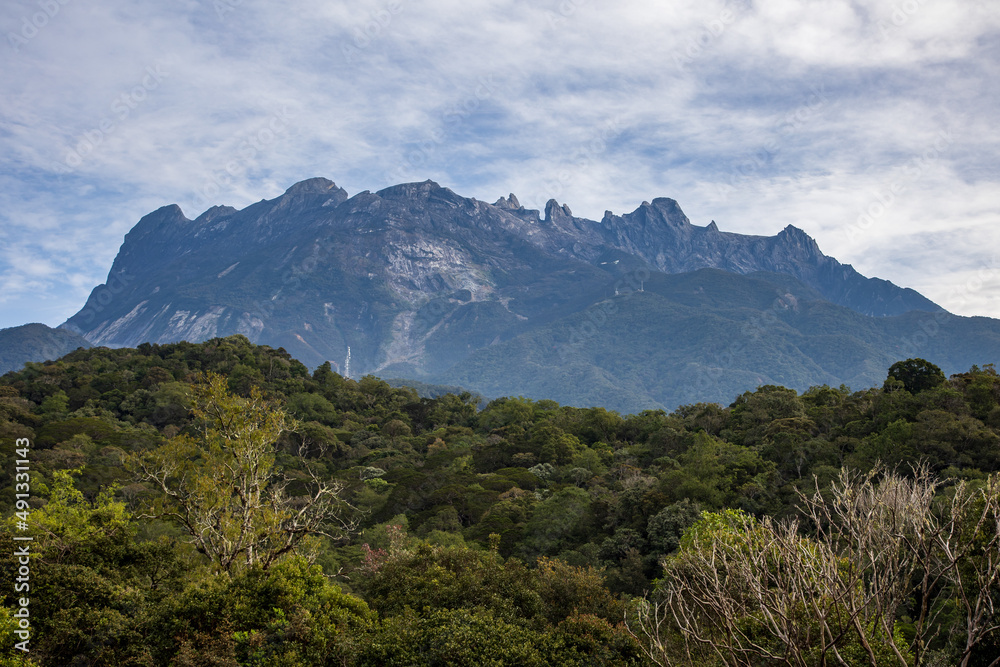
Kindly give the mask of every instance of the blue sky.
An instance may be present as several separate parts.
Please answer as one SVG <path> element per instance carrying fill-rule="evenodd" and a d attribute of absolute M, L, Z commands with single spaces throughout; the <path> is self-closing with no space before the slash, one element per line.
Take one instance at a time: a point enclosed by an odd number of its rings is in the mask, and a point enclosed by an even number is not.
<path fill-rule="evenodd" d="M 1000 3 L 969 0 L 708 0 L 661 2 L 574 0 L 359 0 L 354 2 L 166 1 L 6 0 L 0 14 L 0 328 L 35 321 L 58 325 L 82 306 L 91 289 L 103 282 L 125 234 L 145 212 L 176 202 L 191 219 L 214 203 L 243 207 L 315 175 L 331 178 L 351 193 L 431 178 L 461 194 L 489 201 L 513 191 L 524 205 L 540 207 L 552 196 L 579 215 L 599 219 L 606 208 L 622 214 L 659 195 L 675 198 L 696 225 L 716 220 L 722 230 L 771 235 L 792 223 L 816 238 L 822 250 L 863 272 L 915 288 L 957 314 L 1000 316 Z"/>

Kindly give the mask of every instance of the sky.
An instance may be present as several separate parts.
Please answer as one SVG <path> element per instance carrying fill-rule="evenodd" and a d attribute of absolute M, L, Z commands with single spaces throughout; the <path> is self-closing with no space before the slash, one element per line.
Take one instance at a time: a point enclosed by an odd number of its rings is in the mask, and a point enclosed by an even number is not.
<path fill-rule="evenodd" d="M 716 221 L 721 230 L 771 236 L 791 223 L 815 237 L 822 251 L 861 271 L 919 291 L 956 314 L 1000 317 L 1000 2 L 967 0 L 615 0 L 382 0 L 265 2 L 261 0 L 4 0 L 0 13 L 0 328 L 36 321 L 56 326 L 80 309 L 92 289 L 104 281 L 125 234 L 146 213 L 175 202 L 191 219 L 216 203 L 242 208 L 313 176 L 329 177 L 351 194 L 404 182 L 434 180 L 461 195 L 491 202 L 512 192 L 529 208 L 542 208 L 550 197 L 569 205 L 575 215 L 600 220 L 605 210 L 623 214 L 658 196 L 675 198 L 695 225 Z"/>

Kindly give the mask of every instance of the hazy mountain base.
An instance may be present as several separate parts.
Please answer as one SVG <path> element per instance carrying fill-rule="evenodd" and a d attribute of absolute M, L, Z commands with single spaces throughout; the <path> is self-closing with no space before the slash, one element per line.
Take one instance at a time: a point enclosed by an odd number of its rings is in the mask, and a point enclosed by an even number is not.
<path fill-rule="evenodd" d="M 765 273 L 742 276 L 710 269 L 679 275 L 650 274 L 643 290 L 596 301 L 583 311 L 477 351 L 442 374 L 429 376 L 432 381 L 463 386 L 490 396 L 519 395 L 550 398 L 574 406 L 599 405 L 626 413 L 649 409 L 670 409 L 696 401 L 728 402 L 731 396 L 761 385 L 776 384 L 802 391 L 818 384 L 863 388 L 880 384 L 889 365 L 900 358 L 923 355 L 950 373 L 960 372 L 983 358 L 1000 358 L 1000 322 L 987 318 L 968 318 L 916 311 L 895 317 L 871 318 L 820 299 L 816 292 L 789 277 Z"/>
<path fill-rule="evenodd" d="M 726 402 L 734 395 L 761 385 L 778 384 L 802 391 L 817 384 L 863 388 L 880 384 L 885 368 L 900 357 L 923 356 L 950 373 L 961 372 L 983 358 L 1000 358 L 1000 321 L 915 311 L 894 317 L 872 318 L 824 301 L 816 291 L 788 276 L 760 272 L 744 276 L 710 269 L 675 275 L 647 272 L 635 288 L 625 284 L 616 297 L 601 284 L 585 285 L 572 308 L 553 308 L 549 316 L 538 315 L 531 325 L 509 321 L 510 313 L 487 303 L 428 305 L 438 320 L 415 320 L 413 328 L 436 326 L 423 343 L 438 370 L 432 373 L 413 363 L 395 363 L 378 370 L 379 377 L 399 379 L 393 385 L 437 385 L 429 397 L 465 389 L 490 397 L 512 395 L 545 398 L 580 407 L 599 405 L 628 414 L 646 409 L 669 409 L 697 401 Z M 87 342 L 71 332 L 30 325 L 0 332 L 0 348 L 13 371 L 26 362 L 55 357 Z M 292 336 L 289 347 L 300 350 L 303 344 Z M 448 323 L 439 325 L 443 313 Z"/>

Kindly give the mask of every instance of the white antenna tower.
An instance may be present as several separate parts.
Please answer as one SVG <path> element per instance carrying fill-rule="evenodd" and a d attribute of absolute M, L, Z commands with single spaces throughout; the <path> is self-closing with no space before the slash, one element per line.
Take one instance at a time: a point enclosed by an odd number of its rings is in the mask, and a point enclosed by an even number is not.
<path fill-rule="evenodd" d="M 350 378 L 350 369 L 351 349 L 349 345 L 347 349 L 347 354 L 345 363 L 345 367 L 344 378 Z"/>

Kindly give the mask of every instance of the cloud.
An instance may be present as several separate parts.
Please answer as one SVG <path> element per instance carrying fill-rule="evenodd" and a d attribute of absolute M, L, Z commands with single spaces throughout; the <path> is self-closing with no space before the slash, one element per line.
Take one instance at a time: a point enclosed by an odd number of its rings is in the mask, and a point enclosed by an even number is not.
<path fill-rule="evenodd" d="M 590 0 L 493 0 L 471 4 L 456 0 L 265 3 L 261 0 L 84 3 L 68 0 L 39 27 L 30 23 L 43 5 L 23 0 L 0 7 L 4 67 L 0 69 L 0 234 L 6 248 L 0 255 L 0 327 L 38 319 L 56 325 L 81 307 L 89 288 L 103 281 L 125 232 L 144 214 L 166 203 L 178 202 L 190 218 L 216 202 L 243 207 L 310 176 L 329 176 L 352 193 L 430 177 L 462 194 L 490 201 L 511 191 L 533 206 L 553 196 L 581 215 L 599 219 L 606 208 L 623 213 L 656 196 L 675 197 L 697 225 L 716 219 L 723 229 L 769 235 L 793 223 L 815 236 L 824 250 L 866 273 L 919 289 L 956 312 L 1000 316 L 991 282 L 960 301 L 946 287 L 978 272 L 1000 213 L 996 89 L 1000 6 L 963 0 L 797 0 L 652 3 L 626 0 L 609 7 Z"/>

